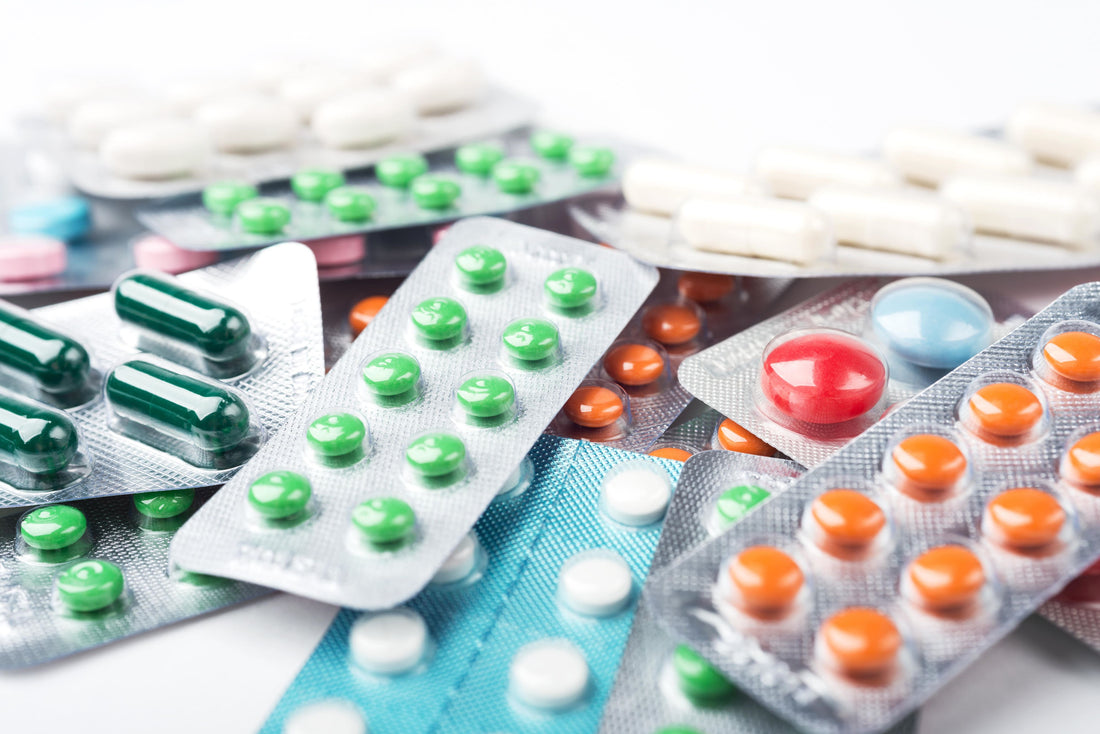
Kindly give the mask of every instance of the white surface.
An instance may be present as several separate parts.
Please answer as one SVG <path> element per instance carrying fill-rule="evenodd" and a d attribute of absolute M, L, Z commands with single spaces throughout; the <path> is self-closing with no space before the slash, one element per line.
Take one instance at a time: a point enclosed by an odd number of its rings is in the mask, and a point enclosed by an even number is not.
<path fill-rule="evenodd" d="M 640 468 L 630 468 L 613 474 L 604 480 L 602 488 L 602 498 L 604 509 L 611 518 L 618 522 L 632 526 L 643 526 L 651 524 L 662 518 L 671 499 L 672 488 L 670 478 L 661 470 L 644 466 Z"/>
<path fill-rule="evenodd" d="M 424 658 L 428 645 L 428 632 L 425 622 L 419 613 L 409 608 L 401 607 L 391 611 L 362 615 L 352 626 L 349 636 L 349 645 L 352 657 L 359 666 L 370 672 L 393 675 L 405 673 L 416 667 Z"/>
<path fill-rule="evenodd" d="M 630 600 L 633 582 L 629 567 L 621 557 L 612 551 L 593 550 L 576 554 L 564 563 L 559 574 L 558 589 L 562 599 L 572 609 L 581 614 L 598 617 L 612 615 L 623 609 Z"/>
<path fill-rule="evenodd" d="M 573 643 L 564 639 L 550 638 L 530 643 L 519 649 L 513 658 L 509 672 L 510 687 L 513 694 L 521 701 L 533 707 L 550 710 L 565 709 L 579 702 L 584 696 L 588 687 L 589 671 L 584 655 Z"/>

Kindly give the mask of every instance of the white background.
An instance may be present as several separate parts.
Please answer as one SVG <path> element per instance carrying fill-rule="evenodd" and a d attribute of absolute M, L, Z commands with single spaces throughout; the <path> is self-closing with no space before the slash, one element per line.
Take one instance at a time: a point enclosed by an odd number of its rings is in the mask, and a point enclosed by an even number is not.
<path fill-rule="evenodd" d="M 1100 102 L 1100 5 L 1080 2 L 907 2 L 639 2 L 438 2 L 323 0 L 293 3 L 192 0 L 0 0 L 0 121 L 33 104 L 46 84 L 65 75 L 110 73 L 156 79 L 238 71 L 259 59 L 292 56 L 354 57 L 380 38 L 427 36 L 479 57 L 498 80 L 543 102 L 546 121 L 581 131 L 613 131 L 700 161 L 739 166 L 764 142 L 816 143 L 852 150 L 872 148 L 890 124 L 908 121 L 938 122 L 963 127 L 995 126 L 1023 99 Z M 256 730 L 322 634 L 335 610 L 321 604 L 280 596 L 27 671 L 0 676 L 0 730 L 115 732 L 238 732 Z M 1040 620 L 1031 620 L 924 707 L 921 732 L 1096 732 L 1100 657 Z M 1100 271 L 985 277 L 967 282 L 1017 296 L 1037 309 L 1073 283 L 1100 278 Z M 801 284 L 787 302 L 816 290 L 821 284 Z"/>

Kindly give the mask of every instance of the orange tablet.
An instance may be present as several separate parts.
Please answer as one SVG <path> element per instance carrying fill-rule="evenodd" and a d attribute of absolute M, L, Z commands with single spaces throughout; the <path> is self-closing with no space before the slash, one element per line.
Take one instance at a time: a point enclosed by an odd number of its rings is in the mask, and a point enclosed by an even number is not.
<path fill-rule="evenodd" d="M 661 458 L 671 459 L 679 461 L 685 461 L 692 456 L 692 453 L 684 449 L 673 447 L 662 447 L 649 452 L 650 456 Z"/>
<path fill-rule="evenodd" d="M 353 336 L 358 336 L 371 322 L 390 299 L 386 296 L 377 295 L 369 297 L 360 301 L 354 306 L 349 314 L 349 322 Z"/>
<path fill-rule="evenodd" d="M 1066 518 L 1065 510 L 1052 495 L 1035 488 L 1013 488 L 1000 493 L 989 502 L 986 509 L 987 531 L 993 539 L 1007 546 L 1020 549 L 1037 549 L 1049 545 L 1055 541 L 1063 528 Z"/>
<path fill-rule="evenodd" d="M 833 489 L 823 493 L 814 500 L 811 506 L 811 516 L 821 534 L 825 546 L 834 545 L 849 549 L 857 549 L 869 547 L 883 530 L 886 524 L 886 515 L 878 504 L 865 494 L 851 489 Z"/>
<path fill-rule="evenodd" d="M 776 450 L 735 422 L 729 419 L 724 419 L 717 429 L 717 440 L 720 446 L 724 449 L 736 452 L 770 457 L 776 455 Z"/>
<path fill-rule="evenodd" d="M 1071 381 L 1084 383 L 1100 381 L 1100 336 L 1091 333 L 1079 331 L 1068 331 L 1054 336 L 1044 346 L 1042 352 L 1048 366 L 1058 375 Z"/>
<path fill-rule="evenodd" d="M 862 607 L 851 607 L 836 613 L 822 624 L 818 633 L 820 649 L 827 657 L 827 662 L 843 673 L 855 676 L 867 676 L 880 675 L 889 671 L 895 666 L 902 644 L 902 638 L 896 626 L 888 616 L 874 609 Z"/>
<path fill-rule="evenodd" d="M 1079 439 L 1068 449 L 1063 470 L 1067 473 L 1066 479 L 1073 483 L 1089 486 L 1100 486 L 1100 432 L 1092 432 Z"/>
<path fill-rule="evenodd" d="M 941 492 L 950 490 L 958 484 L 966 472 L 967 460 L 958 446 L 947 437 L 931 434 L 917 434 L 908 437 L 899 442 L 891 452 L 891 459 L 902 479 L 917 489 Z"/>
<path fill-rule="evenodd" d="M 662 355 L 653 348 L 643 344 L 621 344 L 608 351 L 604 358 L 603 364 L 606 371 L 613 380 L 623 385 L 632 386 L 643 386 L 655 381 L 663 375 L 665 364 Z"/>
<path fill-rule="evenodd" d="M 734 594 L 734 603 L 748 613 L 767 615 L 777 615 L 786 612 L 794 602 L 804 583 L 804 575 L 800 566 L 785 552 L 771 546 L 754 546 L 743 550 L 731 559 L 727 567 L 727 572 Z"/>
<path fill-rule="evenodd" d="M 678 280 L 678 291 L 686 298 L 700 304 L 712 303 L 720 300 L 734 289 L 735 283 L 735 277 L 728 275 L 698 272 L 684 272 Z"/>
<path fill-rule="evenodd" d="M 687 305 L 675 303 L 654 305 L 646 310 L 642 319 L 643 329 L 649 337 L 664 345 L 679 345 L 690 341 L 698 335 L 702 327 L 702 321 L 694 309 Z"/>
<path fill-rule="evenodd" d="M 912 590 L 920 603 L 933 611 L 946 611 L 965 608 L 974 604 L 985 583 L 985 572 L 980 560 L 970 549 L 960 545 L 944 545 L 927 550 L 911 562 L 905 571 Z"/>
<path fill-rule="evenodd" d="M 975 392 L 969 399 L 970 411 L 979 428 L 995 436 L 1009 438 L 1023 436 L 1035 428 L 1039 423 L 1043 415 L 1043 407 L 1038 397 L 1028 388 L 1018 384 L 1005 382 L 986 385 Z"/>
<path fill-rule="evenodd" d="M 566 403 L 564 409 L 567 416 L 578 425 L 591 428 L 601 428 L 611 425 L 623 415 L 624 407 L 622 400 L 615 392 L 607 388 L 598 386 L 582 386 L 576 390 Z"/>

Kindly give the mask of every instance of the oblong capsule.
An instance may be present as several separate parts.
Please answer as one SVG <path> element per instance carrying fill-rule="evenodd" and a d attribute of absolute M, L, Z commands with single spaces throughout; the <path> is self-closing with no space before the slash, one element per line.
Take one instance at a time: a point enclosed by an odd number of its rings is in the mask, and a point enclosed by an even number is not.
<path fill-rule="evenodd" d="M 1100 237 L 1100 202 L 1090 190 L 1071 183 L 1047 179 L 1020 177 L 960 176 L 945 183 L 940 190 L 942 195 L 966 211 L 978 231 L 1021 239 L 1047 242 L 1075 249 L 1085 249 L 1094 246 Z"/>
<path fill-rule="evenodd" d="M 200 351 L 205 358 L 214 361 L 225 361 L 242 357 L 250 347 L 252 330 L 247 317 L 235 307 L 185 287 L 173 279 L 159 274 L 139 272 L 123 277 L 114 287 L 114 309 L 121 320 L 140 329 L 149 331 Z"/>
<path fill-rule="evenodd" d="M 683 205 L 677 218 L 678 231 L 686 243 L 695 249 L 798 263 L 809 263 L 824 258 L 833 248 L 834 240 L 829 222 L 819 211 L 803 203 L 762 197 L 743 196 L 724 200 L 694 199 Z"/>
<path fill-rule="evenodd" d="M 1040 161 L 1061 166 L 1072 166 L 1090 156 L 1100 154 L 1100 114 L 1073 106 L 1047 103 L 1031 103 L 1017 108 L 1009 119 L 1006 129 L 1006 139 L 1027 151 Z"/>
<path fill-rule="evenodd" d="M 24 398 L 8 394 L 0 394 L 0 458 L 12 463 L 19 468 L 33 474 L 53 474 L 66 469 L 78 452 L 78 434 L 75 424 L 64 412 Z"/>
<path fill-rule="evenodd" d="M 0 302 L 0 364 L 9 369 L 26 375 L 35 381 L 42 391 L 54 393 L 70 392 L 87 384 L 91 368 L 88 352 L 78 341 L 57 332 L 34 319 L 26 312 Z"/>
<path fill-rule="evenodd" d="M 687 200 L 696 198 L 721 199 L 759 192 L 759 187 L 747 178 L 743 176 L 709 168 L 668 160 L 648 159 L 631 164 L 624 172 L 622 183 L 623 195 L 629 205 L 634 209 L 665 216 L 672 216 Z"/>
<path fill-rule="evenodd" d="M 116 367 L 108 374 L 105 390 L 110 409 L 119 417 L 166 435 L 186 441 L 205 451 L 223 452 L 233 448 L 249 434 L 249 409 L 241 398 L 218 382 L 188 375 L 141 360 L 133 360 Z"/>
<path fill-rule="evenodd" d="M 1034 167 L 1034 161 L 1026 151 L 1002 140 L 942 128 L 919 126 L 903 126 L 890 129 L 883 142 L 882 151 L 887 161 L 909 180 L 927 185 L 938 186 L 952 176 L 963 174 L 1030 175 Z"/>
<path fill-rule="evenodd" d="M 838 184 L 873 187 L 882 186 L 899 186 L 903 181 L 884 161 L 871 158 L 805 147 L 785 146 L 768 146 L 757 152 L 753 167 L 753 173 L 768 189 L 771 194 L 780 197 L 804 200 L 818 189 L 831 184 Z"/>

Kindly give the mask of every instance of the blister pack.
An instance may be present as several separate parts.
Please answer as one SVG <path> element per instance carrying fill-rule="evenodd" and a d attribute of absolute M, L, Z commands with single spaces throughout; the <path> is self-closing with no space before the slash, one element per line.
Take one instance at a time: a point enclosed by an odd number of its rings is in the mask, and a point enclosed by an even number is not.
<path fill-rule="evenodd" d="M 946 280 L 917 277 L 889 283 L 875 279 L 855 281 L 836 288 L 742 332 L 683 361 L 678 377 L 686 390 L 804 466 L 815 466 L 878 420 L 889 409 L 922 390 L 1024 320 L 1027 311 L 1003 298 L 989 301 L 971 289 Z"/>
<path fill-rule="evenodd" d="M 62 505 L 45 505 L 0 519 L 0 668 L 17 668 L 38 664 L 267 594 L 269 589 L 169 568 L 168 553 L 172 533 L 216 490 L 183 489 L 81 501 Z"/>
<path fill-rule="evenodd" d="M 294 411 L 324 374 L 319 301 L 314 256 L 302 245 L 290 243 L 175 278 L 138 270 L 119 279 L 111 292 L 28 312 L 0 302 L 0 367 L 6 390 L 0 390 L 0 506 L 19 507 L 136 492 L 217 485 L 225 482 Z M 214 294 L 233 292 L 233 303 Z"/>
<path fill-rule="evenodd" d="M 1027 322 L 888 415 L 757 512 L 654 577 L 650 601 L 659 620 L 753 696 L 802 729 L 815 732 L 865 732 L 881 730 L 907 714 L 1100 556 L 1100 507 L 1096 456 L 1100 442 L 1096 394 L 1100 380 L 1100 283 L 1073 288 Z"/>
<path fill-rule="evenodd" d="M 673 425 L 668 428 L 652 446 L 649 455 L 685 461 L 691 456 L 708 450 L 720 450 L 771 458 L 782 458 L 778 451 L 736 423 L 696 400 Z"/>
<path fill-rule="evenodd" d="M 1089 567 L 1082 574 L 1072 581 L 1055 597 L 1040 609 L 1040 614 L 1064 630 L 1100 652 L 1100 561 Z"/>
<path fill-rule="evenodd" d="M 187 524 L 173 542 L 173 559 L 188 569 L 251 581 L 354 608 L 386 609 L 407 600 L 423 587 L 470 528 L 602 352 L 633 315 L 657 282 L 657 271 L 615 251 L 500 220 L 474 218 L 453 225 L 291 420 L 225 489 Z"/>

